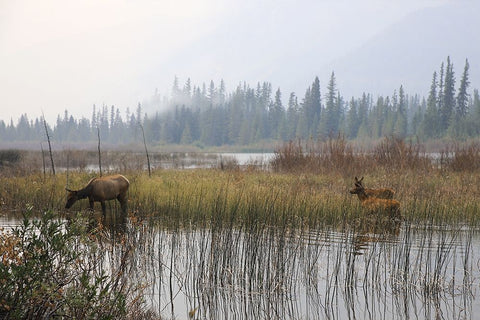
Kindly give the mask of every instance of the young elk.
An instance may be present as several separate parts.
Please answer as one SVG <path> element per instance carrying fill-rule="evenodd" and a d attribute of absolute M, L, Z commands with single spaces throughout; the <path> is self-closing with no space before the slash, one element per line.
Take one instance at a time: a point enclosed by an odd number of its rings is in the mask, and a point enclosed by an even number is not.
<path fill-rule="evenodd" d="M 355 187 L 349 191 L 352 194 L 357 194 L 362 206 L 366 209 L 372 213 L 387 213 L 393 218 L 400 217 L 400 204 L 397 200 L 391 199 L 386 199 L 376 198 L 372 196 L 368 195 L 365 189 L 361 183 L 355 183 Z"/>
<path fill-rule="evenodd" d="M 365 192 L 369 197 L 373 197 L 383 199 L 393 199 L 393 197 L 395 193 L 391 188 L 386 188 L 374 189 L 364 188 Z M 356 188 L 358 186 L 363 187 L 362 180 L 363 182 L 364 177 L 360 178 L 359 180 L 356 176 L 355 179 L 355 184 Z"/>

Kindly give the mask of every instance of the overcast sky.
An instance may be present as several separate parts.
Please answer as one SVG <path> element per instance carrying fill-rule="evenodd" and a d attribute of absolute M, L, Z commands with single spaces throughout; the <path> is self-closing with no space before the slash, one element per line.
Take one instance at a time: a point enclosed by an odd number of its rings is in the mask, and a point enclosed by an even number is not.
<path fill-rule="evenodd" d="M 424 8 L 442 5 L 448 1 L 436 0 L 365 0 L 290 0 L 235 0 L 219 1 L 215 0 L 119 1 L 100 0 L 86 1 L 46 0 L 21 1 L 0 0 L 0 119 L 9 122 L 12 117 L 15 124 L 21 114 L 27 113 L 32 120 L 44 113 L 48 121 L 52 122 L 67 109 L 76 117 L 90 117 L 93 105 L 116 105 L 123 113 L 128 106 L 132 111 L 138 103 L 152 95 L 156 88 L 163 95 L 169 93 L 175 75 L 184 83 L 189 76 L 195 84 L 224 79 L 229 92 L 241 81 L 254 85 L 259 81 L 268 81 L 281 88 L 284 95 L 294 90 L 300 97 L 313 78 L 304 78 L 305 88 L 289 87 L 290 83 L 273 78 L 282 68 L 275 59 L 279 52 L 284 56 L 298 57 L 308 40 L 323 45 L 318 58 L 320 64 L 325 64 L 349 52 L 408 14 Z"/>

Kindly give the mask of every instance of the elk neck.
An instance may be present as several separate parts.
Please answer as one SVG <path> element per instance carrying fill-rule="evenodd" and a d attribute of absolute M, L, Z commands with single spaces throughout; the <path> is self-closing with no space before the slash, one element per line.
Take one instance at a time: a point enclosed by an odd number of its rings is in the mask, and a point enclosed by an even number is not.
<path fill-rule="evenodd" d="M 361 190 L 357 193 L 358 199 L 362 202 L 368 199 L 369 198 L 364 189 L 363 189 Z"/>
<path fill-rule="evenodd" d="M 84 188 L 77 191 L 77 195 L 78 199 L 84 199 L 88 197 L 91 193 L 92 187 L 90 184 Z"/>

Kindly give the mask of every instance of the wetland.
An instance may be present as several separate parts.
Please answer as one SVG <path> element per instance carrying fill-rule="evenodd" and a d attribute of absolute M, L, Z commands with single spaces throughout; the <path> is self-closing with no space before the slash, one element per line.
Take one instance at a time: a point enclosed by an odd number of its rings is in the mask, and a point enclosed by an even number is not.
<path fill-rule="evenodd" d="M 467 148 L 434 162 L 414 145 L 388 140 L 369 153 L 352 152 L 342 140 L 333 140 L 309 149 L 293 142 L 279 149 L 268 163 L 239 165 L 233 161 L 228 165 L 186 170 L 179 168 L 155 168 L 150 176 L 143 168 L 124 167 L 120 172 L 130 180 L 127 216 L 122 214 L 118 201 L 107 202 L 107 216 L 103 218 L 99 204 L 90 213 L 87 200 L 79 201 L 69 210 L 64 209 L 66 198 L 65 184 L 79 189 L 99 173 L 72 166 L 53 175 L 27 164 L 2 169 L 0 190 L 1 264 L 0 317 L 38 315 L 116 318 L 171 319 L 447 319 L 474 319 L 480 310 L 480 246 L 479 217 L 480 173 L 477 167 L 480 155 Z M 381 213 L 365 210 L 356 196 L 349 193 L 356 176 L 363 176 L 366 187 L 387 187 L 395 190 L 394 198 L 400 202 L 401 219 L 393 219 Z"/>

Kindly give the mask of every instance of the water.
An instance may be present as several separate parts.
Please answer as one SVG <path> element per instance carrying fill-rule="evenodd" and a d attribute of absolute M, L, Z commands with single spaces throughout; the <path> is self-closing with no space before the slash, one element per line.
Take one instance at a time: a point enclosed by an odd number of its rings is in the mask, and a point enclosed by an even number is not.
<path fill-rule="evenodd" d="M 129 244 L 134 248 L 130 261 L 129 276 L 132 283 L 144 284 L 144 297 L 148 307 L 162 315 L 162 319 L 188 319 L 188 312 L 195 310 L 194 319 L 440 319 L 474 319 L 480 311 L 479 295 L 480 275 L 480 235 L 478 231 L 467 226 L 448 226 L 414 225 L 407 222 L 396 223 L 372 233 L 350 228 L 335 228 L 331 227 L 291 229 L 287 227 L 255 226 L 243 226 L 198 228 L 192 225 L 175 228 L 166 227 L 156 219 L 134 224 L 128 222 L 126 228 L 119 229 L 113 225 L 100 239 L 102 249 L 112 245 L 105 257 L 112 268 L 120 263 L 121 242 Z M 15 218 L 0 219 L 0 225 L 16 225 Z"/>
<path fill-rule="evenodd" d="M 143 235 L 137 235 L 143 245 L 138 246 L 135 259 L 142 270 L 151 277 L 145 295 L 150 307 L 167 318 L 186 318 L 188 311 L 195 310 L 197 319 L 348 319 L 462 318 L 471 320 L 480 310 L 478 301 L 479 271 L 478 266 L 480 238 L 477 232 L 468 228 L 456 228 L 403 225 L 379 234 L 360 234 L 351 230 L 337 230 L 332 228 L 293 230 L 269 227 L 248 231 L 237 228 L 216 230 L 210 229 L 182 228 L 174 231 L 151 226 L 141 231 Z"/>
<path fill-rule="evenodd" d="M 226 168 L 234 166 L 242 167 L 251 166 L 263 168 L 267 168 L 269 163 L 274 157 L 275 153 L 190 153 L 152 153 L 150 156 L 150 165 L 152 169 L 187 169 L 210 168 Z M 102 169 L 109 171 L 123 171 L 133 165 L 123 161 L 121 156 L 116 156 L 113 161 L 103 160 Z M 127 161 L 137 164 L 133 166 L 136 169 L 148 170 L 144 154 L 136 153 L 130 153 L 129 157 L 135 157 L 137 161 Z M 84 169 L 88 171 L 99 171 L 98 159 L 92 159 L 89 163 L 85 165 Z M 61 167 L 56 170 L 62 171 L 66 170 L 66 167 Z"/>

